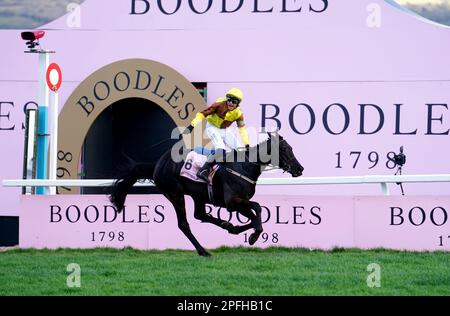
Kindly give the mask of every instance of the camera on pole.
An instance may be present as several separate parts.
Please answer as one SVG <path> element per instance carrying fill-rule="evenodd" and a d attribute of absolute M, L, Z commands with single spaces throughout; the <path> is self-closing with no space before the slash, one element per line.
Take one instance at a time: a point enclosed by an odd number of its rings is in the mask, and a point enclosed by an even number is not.
<path fill-rule="evenodd" d="M 22 39 L 27 41 L 26 44 L 28 49 L 29 47 L 30 51 L 31 52 L 36 52 L 42 49 L 40 47 L 39 39 L 44 37 L 45 33 L 45 31 L 27 31 L 21 33 L 21 37 Z M 39 48 L 38 50 L 36 47 L 37 45 Z"/>
<path fill-rule="evenodd" d="M 397 167 L 397 171 L 396 171 L 395 175 L 401 175 L 402 173 L 402 168 L 403 166 L 406 162 L 406 155 L 404 154 L 404 150 L 403 146 L 400 146 L 400 151 L 398 154 L 394 154 L 394 157 L 390 159 L 390 160 L 394 162 Z M 404 194 L 404 192 L 403 187 L 401 182 L 397 182 L 396 184 L 400 186 L 402 194 L 403 196 Z"/>

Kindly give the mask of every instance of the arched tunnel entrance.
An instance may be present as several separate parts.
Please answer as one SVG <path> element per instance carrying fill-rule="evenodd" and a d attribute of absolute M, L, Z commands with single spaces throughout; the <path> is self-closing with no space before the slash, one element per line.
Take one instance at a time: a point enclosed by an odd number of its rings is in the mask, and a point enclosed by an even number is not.
<path fill-rule="evenodd" d="M 177 127 L 175 123 L 165 111 L 157 104 L 147 99 L 137 98 L 125 98 L 112 104 L 103 111 L 92 124 L 84 141 L 81 159 L 81 172 L 84 179 L 115 179 L 127 165 L 128 160 L 125 154 L 139 162 L 156 162 L 177 140 L 170 140 L 154 146 L 162 141 L 170 138 L 173 129 Z M 96 187 L 87 187 L 82 189 L 82 194 L 102 194 L 109 193 L 108 188 Z M 152 193 L 159 193 L 155 187 L 134 187 L 131 192 L 135 194 Z"/>
<path fill-rule="evenodd" d="M 58 146 L 57 179 L 117 179 L 126 160 L 126 154 L 138 162 L 151 162 L 160 158 L 161 154 L 171 147 L 177 140 L 168 141 L 152 148 L 154 144 L 170 138 L 173 128 L 187 126 L 199 111 L 205 108 L 206 83 L 192 83 L 171 67 L 155 61 L 142 59 L 127 59 L 111 63 L 97 70 L 82 81 L 75 89 L 66 101 L 58 117 Z M 57 194 L 108 194 L 108 189 L 101 187 L 81 188 L 60 186 Z M 149 193 L 156 192 L 156 188 L 148 187 L 133 188 L 133 193 Z"/>

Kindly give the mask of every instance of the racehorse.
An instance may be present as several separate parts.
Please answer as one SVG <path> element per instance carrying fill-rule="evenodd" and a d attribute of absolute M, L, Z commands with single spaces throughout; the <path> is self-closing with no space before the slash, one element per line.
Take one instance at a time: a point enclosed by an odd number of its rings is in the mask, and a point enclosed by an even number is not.
<path fill-rule="evenodd" d="M 194 217 L 200 221 L 214 224 L 226 230 L 232 234 L 238 234 L 254 227 L 254 231 L 249 238 L 249 244 L 253 245 L 258 239 L 263 230 L 261 219 L 261 206 L 257 202 L 249 200 L 254 196 L 256 183 L 263 170 L 269 165 L 279 168 L 295 177 L 301 176 L 304 169 L 294 155 L 292 148 L 285 139 L 277 133 L 268 133 L 269 138 L 259 144 L 244 151 L 231 151 L 226 156 L 225 161 L 221 163 L 213 178 L 214 202 L 212 203 L 209 197 L 206 182 L 196 182 L 180 175 L 180 171 L 185 161 L 176 162 L 172 159 L 170 149 L 159 158 L 156 163 L 144 163 L 132 162 L 126 174 L 115 181 L 111 188 L 110 200 L 119 213 L 123 209 L 128 192 L 139 179 L 148 179 L 152 180 L 161 193 L 173 204 L 176 212 L 179 228 L 193 244 L 200 256 L 210 256 L 193 235 L 186 217 L 184 194 L 192 197 L 195 206 Z M 237 226 L 206 213 L 205 207 L 207 203 L 226 208 L 229 212 L 236 211 L 251 220 L 248 224 Z M 234 159 L 237 155 L 241 159 Z"/>

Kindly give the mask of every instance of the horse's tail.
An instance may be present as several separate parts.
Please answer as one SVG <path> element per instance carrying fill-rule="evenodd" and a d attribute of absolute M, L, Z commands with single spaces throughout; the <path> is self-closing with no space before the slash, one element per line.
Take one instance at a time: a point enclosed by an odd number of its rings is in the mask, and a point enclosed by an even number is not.
<path fill-rule="evenodd" d="M 126 197 L 129 191 L 137 181 L 139 179 L 148 179 L 153 180 L 153 174 L 155 169 L 156 163 L 138 163 L 134 161 L 129 158 L 130 164 L 128 171 L 126 172 L 114 182 L 111 188 L 111 193 L 109 199 L 116 208 L 119 213 L 121 212 L 123 208 L 125 203 Z"/>

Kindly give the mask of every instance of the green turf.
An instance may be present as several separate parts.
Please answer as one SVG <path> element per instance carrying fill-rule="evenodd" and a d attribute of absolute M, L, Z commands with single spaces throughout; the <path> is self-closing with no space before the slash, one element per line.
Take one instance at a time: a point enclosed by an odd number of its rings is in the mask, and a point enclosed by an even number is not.
<path fill-rule="evenodd" d="M 450 295 L 450 253 L 441 252 L 427 253 L 375 250 L 366 251 L 353 249 L 347 250 L 338 249 L 328 252 L 303 249 L 277 248 L 262 249 L 252 248 L 221 248 L 211 251 L 212 257 L 204 258 L 191 251 L 168 250 L 164 251 L 141 251 L 130 249 L 116 250 L 112 249 L 72 250 L 68 249 L 50 250 L 24 250 L 16 249 L 0 253 L 0 295 Z M 81 287 L 68 287 L 66 282 L 69 275 L 66 269 L 69 263 L 78 263 L 81 269 Z M 370 263 L 377 263 L 381 269 L 381 287 L 369 287 L 366 282 L 369 275 L 367 268 Z"/>

